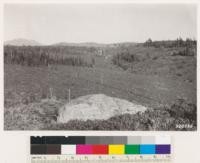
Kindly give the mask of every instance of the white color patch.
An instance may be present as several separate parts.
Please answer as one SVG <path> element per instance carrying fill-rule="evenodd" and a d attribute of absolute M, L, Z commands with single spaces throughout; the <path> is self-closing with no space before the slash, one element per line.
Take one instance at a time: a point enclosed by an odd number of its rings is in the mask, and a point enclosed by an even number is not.
<path fill-rule="evenodd" d="M 61 145 L 61 154 L 76 154 L 76 145 Z"/>

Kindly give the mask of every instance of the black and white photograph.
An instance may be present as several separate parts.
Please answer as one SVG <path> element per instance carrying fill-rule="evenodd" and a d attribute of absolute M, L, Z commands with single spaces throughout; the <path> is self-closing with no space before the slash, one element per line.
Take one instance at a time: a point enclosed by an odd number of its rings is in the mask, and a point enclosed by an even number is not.
<path fill-rule="evenodd" d="M 63 3 L 20 3 L 16 4 L 4 4 L 3 37 L 4 77 L 4 130 L 90 130 L 123 131 L 197 131 L 197 5 L 188 3 L 164 4 L 153 3 L 149 4 L 129 3 L 87 3 L 83 4 Z"/>

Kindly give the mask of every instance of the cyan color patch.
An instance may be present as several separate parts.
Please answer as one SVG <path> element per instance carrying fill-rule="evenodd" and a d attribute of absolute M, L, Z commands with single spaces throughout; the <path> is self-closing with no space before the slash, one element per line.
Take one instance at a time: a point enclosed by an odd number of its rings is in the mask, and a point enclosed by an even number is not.
<path fill-rule="evenodd" d="M 140 145 L 140 154 L 155 154 L 156 153 L 155 150 L 155 145 Z"/>

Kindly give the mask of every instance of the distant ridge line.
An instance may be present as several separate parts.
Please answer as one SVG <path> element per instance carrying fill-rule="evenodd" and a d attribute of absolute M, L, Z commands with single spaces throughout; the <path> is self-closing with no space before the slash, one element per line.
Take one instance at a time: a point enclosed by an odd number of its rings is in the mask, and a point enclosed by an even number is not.
<path fill-rule="evenodd" d="M 4 45 L 17 46 L 78 46 L 82 47 L 80 46 L 89 47 L 102 47 L 111 46 L 128 45 L 134 45 L 138 43 L 134 42 L 126 42 L 110 43 L 104 43 L 88 42 L 73 43 L 67 42 L 61 42 L 50 44 L 43 44 L 38 42 L 34 40 L 28 39 L 18 38 L 20 39 L 16 39 L 5 41 L 4 40 Z"/>

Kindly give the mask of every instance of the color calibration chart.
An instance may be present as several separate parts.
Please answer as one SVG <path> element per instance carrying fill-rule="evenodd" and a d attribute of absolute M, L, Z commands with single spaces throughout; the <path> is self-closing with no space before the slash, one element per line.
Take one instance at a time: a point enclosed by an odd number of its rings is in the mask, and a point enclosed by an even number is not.
<path fill-rule="evenodd" d="M 167 136 L 132 136 L 128 137 L 124 136 L 71 136 L 67 137 L 63 136 L 51 136 L 35 137 L 31 137 L 30 157 L 31 163 L 77 163 L 81 162 L 88 163 L 127 163 L 131 162 L 136 163 L 171 163 L 171 137 Z"/>

